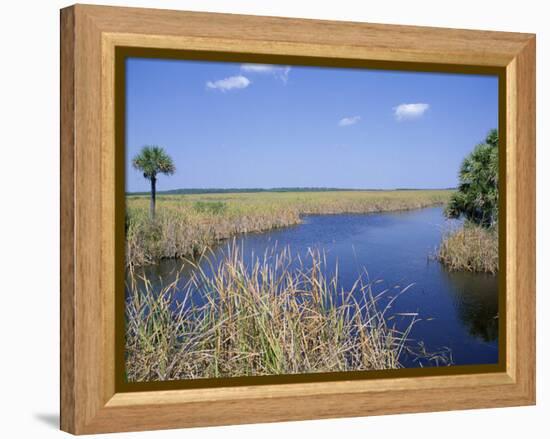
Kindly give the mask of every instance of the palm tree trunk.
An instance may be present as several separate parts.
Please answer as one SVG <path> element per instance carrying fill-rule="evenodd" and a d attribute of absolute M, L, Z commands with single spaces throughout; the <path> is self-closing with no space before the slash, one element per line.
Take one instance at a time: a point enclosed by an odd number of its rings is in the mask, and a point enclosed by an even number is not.
<path fill-rule="evenodd" d="M 150 211 L 150 219 L 153 220 L 155 219 L 155 215 L 156 197 L 156 176 L 152 176 L 151 179 L 151 190 Z"/>

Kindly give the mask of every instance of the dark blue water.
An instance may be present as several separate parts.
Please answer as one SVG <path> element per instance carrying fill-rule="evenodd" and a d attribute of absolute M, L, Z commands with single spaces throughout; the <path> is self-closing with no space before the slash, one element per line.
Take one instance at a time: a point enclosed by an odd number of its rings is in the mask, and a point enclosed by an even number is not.
<path fill-rule="evenodd" d="M 412 283 L 410 288 L 395 301 L 392 310 L 397 313 L 417 312 L 421 320 L 414 325 L 412 338 L 423 341 L 429 352 L 450 349 L 453 365 L 498 363 L 498 281 L 497 276 L 459 272 L 449 272 L 438 262 L 430 258 L 440 242 L 443 228 L 448 227 L 441 206 L 412 211 L 359 215 L 322 215 L 305 217 L 302 224 L 265 233 L 243 235 L 236 239 L 236 243 L 243 248 L 245 260 L 250 260 L 250 254 L 261 255 L 269 248 L 290 246 L 293 255 L 299 255 L 307 259 L 308 249 L 313 248 L 325 251 L 327 256 L 327 266 L 332 267 L 338 264 L 340 285 L 349 289 L 365 269 L 376 291 L 389 290 L 389 296 Z M 167 260 L 146 269 L 148 277 L 169 281 L 183 262 L 172 260 Z M 222 244 L 215 251 L 216 257 L 221 257 L 227 246 Z M 419 365 L 411 356 L 404 363 L 410 367 Z M 186 283 L 185 276 L 180 283 Z"/>

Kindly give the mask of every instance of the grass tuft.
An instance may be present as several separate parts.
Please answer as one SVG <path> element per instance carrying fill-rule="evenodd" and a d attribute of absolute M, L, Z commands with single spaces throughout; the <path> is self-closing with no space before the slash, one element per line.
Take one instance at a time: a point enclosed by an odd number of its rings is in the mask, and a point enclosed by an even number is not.
<path fill-rule="evenodd" d="M 498 270 L 499 255 L 498 254 L 498 227 L 491 228 L 487 228 L 467 222 L 464 226 L 457 230 L 448 232 L 443 238 L 437 253 L 437 258 L 449 269 L 455 271 L 460 271 L 483 272 L 495 274 Z"/>

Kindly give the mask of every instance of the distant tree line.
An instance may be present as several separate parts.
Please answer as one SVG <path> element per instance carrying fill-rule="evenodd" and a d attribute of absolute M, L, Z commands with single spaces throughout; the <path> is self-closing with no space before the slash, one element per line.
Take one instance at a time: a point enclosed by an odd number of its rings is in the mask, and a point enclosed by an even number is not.
<path fill-rule="evenodd" d="M 227 193 L 245 193 L 268 192 L 277 192 L 281 193 L 290 192 L 320 192 L 343 191 L 385 191 L 392 190 L 396 191 L 435 190 L 451 190 L 457 188 L 425 189 L 404 188 L 388 189 L 359 189 L 323 187 L 282 187 L 278 188 L 185 188 L 161 191 L 157 191 L 157 194 L 170 195 L 214 194 L 218 193 L 222 194 Z M 148 195 L 150 192 L 127 192 L 127 195 Z"/>

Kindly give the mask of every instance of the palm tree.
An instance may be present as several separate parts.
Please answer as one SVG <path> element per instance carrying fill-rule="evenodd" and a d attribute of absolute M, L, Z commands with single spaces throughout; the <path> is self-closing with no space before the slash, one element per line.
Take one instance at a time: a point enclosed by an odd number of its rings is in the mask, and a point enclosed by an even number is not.
<path fill-rule="evenodd" d="M 459 172 L 459 183 L 458 191 L 453 194 L 446 210 L 447 216 L 454 218 L 463 216 L 470 221 L 488 227 L 495 225 L 498 219 L 498 130 L 492 129 L 483 143 L 477 145 L 471 153 L 464 159 Z"/>
<path fill-rule="evenodd" d="M 154 220 L 155 216 L 156 192 L 156 183 L 158 174 L 172 175 L 175 171 L 175 166 L 170 156 L 161 147 L 152 145 L 145 145 L 142 149 L 140 153 L 133 158 L 132 163 L 134 168 L 143 172 L 143 177 L 151 181 L 150 219 Z"/>

